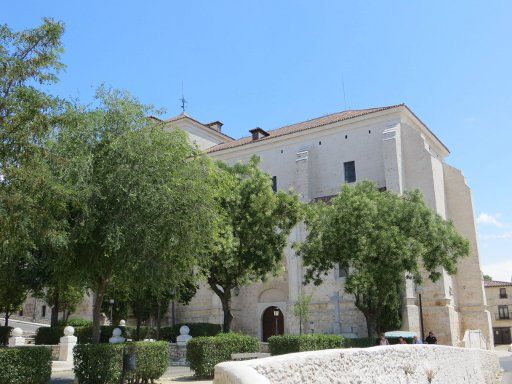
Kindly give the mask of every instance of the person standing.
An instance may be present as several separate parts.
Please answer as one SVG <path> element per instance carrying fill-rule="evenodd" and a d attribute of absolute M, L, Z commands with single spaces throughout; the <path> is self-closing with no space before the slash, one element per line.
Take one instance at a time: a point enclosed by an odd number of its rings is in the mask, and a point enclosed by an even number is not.
<path fill-rule="evenodd" d="M 426 339 L 424 340 L 429 344 L 437 344 L 437 339 L 433 333 L 434 332 L 430 331 Z"/>
<path fill-rule="evenodd" d="M 384 334 L 381 334 L 380 336 L 379 345 L 383 346 L 384 345 L 389 345 L 389 341 L 385 338 Z"/>
<path fill-rule="evenodd" d="M 423 344 L 422 340 L 415 335 L 414 337 L 413 335 L 413 344 Z"/>

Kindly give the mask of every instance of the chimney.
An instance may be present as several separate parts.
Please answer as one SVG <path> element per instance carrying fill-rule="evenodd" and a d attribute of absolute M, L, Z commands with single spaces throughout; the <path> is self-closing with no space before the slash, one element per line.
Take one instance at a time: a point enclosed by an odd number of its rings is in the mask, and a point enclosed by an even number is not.
<path fill-rule="evenodd" d="M 257 127 L 249 131 L 252 136 L 252 140 L 254 141 L 269 136 L 269 133 L 259 127 Z"/>
<path fill-rule="evenodd" d="M 215 121 L 210 123 L 204 124 L 215 131 L 220 132 L 223 125 L 223 123 L 219 121 Z"/>

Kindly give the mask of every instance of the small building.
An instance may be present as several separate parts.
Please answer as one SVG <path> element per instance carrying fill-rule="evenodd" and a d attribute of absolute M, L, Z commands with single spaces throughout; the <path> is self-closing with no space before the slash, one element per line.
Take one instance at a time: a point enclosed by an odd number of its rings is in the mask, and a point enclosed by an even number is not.
<path fill-rule="evenodd" d="M 493 331 L 494 345 L 506 344 L 507 345 L 512 344 L 512 317 L 510 313 L 512 310 L 512 282 L 494 281 L 484 281 L 487 300 L 488 310 L 490 311 Z"/>

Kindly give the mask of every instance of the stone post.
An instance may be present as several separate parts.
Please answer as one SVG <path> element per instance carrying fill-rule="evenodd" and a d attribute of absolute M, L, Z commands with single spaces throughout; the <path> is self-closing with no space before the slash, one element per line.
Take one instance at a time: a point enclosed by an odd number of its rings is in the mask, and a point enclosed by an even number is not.
<path fill-rule="evenodd" d="M 25 338 L 22 336 L 23 332 L 21 328 L 14 328 L 11 332 L 11 336 L 8 343 L 9 347 L 14 347 L 18 346 L 25 345 Z"/>
<path fill-rule="evenodd" d="M 113 337 L 109 338 L 109 343 L 121 343 L 125 342 L 126 339 L 120 335 L 122 335 L 122 332 L 120 328 L 115 328 L 113 331 L 112 336 Z"/>
<path fill-rule="evenodd" d="M 192 338 L 193 337 L 189 335 L 190 330 L 188 326 L 184 325 L 180 327 L 180 334 L 181 335 L 177 336 L 177 345 L 180 346 L 186 346 L 186 345 Z"/>
<path fill-rule="evenodd" d="M 59 361 L 73 361 L 73 350 L 77 343 L 77 337 L 73 335 L 75 331 L 72 326 L 66 326 L 64 329 L 64 336 L 60 338 L 59 347 Z"/>

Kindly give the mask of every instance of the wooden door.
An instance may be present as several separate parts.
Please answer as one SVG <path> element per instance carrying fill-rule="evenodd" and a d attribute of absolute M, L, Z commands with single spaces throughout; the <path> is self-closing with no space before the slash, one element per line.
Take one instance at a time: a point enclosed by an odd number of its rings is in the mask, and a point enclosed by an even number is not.
<path fill-rule="evenodd" d="M 494 344 L 497 345 L 503 344 L 508 345 L 512 343 L 512 339 L 511 328 L 495 328 L 493 329 L 494 339 Z"/>
<path fill-rule="evenodd" d="M 264 312 L 262 316 L 262 341 L 265 342 L 267 341 L 269 337 L 276 335 L 280 335 L 284 334 L 284 317 L 281 311 L 276 306 L 272 306 L 267 308 Z M 277 317 L 274 312 L 278 313 Z"/>

